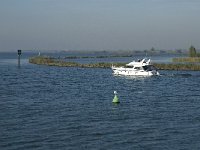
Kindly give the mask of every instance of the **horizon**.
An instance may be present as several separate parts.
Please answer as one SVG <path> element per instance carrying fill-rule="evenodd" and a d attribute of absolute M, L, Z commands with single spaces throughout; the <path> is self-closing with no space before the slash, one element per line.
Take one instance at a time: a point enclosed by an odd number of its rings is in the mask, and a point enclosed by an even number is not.
<path fill-rule="evenodd" d="M 70 52 L 68 53 L 74 52 L 87 53 L 92 52 L 96 53 L 94 52 L 105 52 L 110 53 L 108 52 L 120 53 L 118 52 L 123 53 L 123 52 L 125 53 L 129 52 L 136 53 L 143 53 L 147 52 L 156 53 L 160 52 L 160 53 L 164 52 L 165 53 L 175 53 L 173 52 L 180 53 L 185 53 L 189 52 L 189 48 L 187 49 L 171 49 L 167 50 L 161 49 L 155 49 L 152 51 L 151 49 L 137 50 L 120 49 L 116 50 L 107 50 L 109 49 L 105 50 L 38 50 L 40 49 L 34 50 L 26 50 L 20 49 L 23 53 L 25 52 L 36 53 L 40 52 L 47 53 L 66 53 Z M 0 53 L 17 53 L 19 49 L 15 49 L 17 50 L 5 51 L 0 51 Z M 196 49 L 197 52 L 200 51 L 200 49 Z"/>
<path fill-rule="evenodd" d="M 37 51 L 39 50 L 52 51 L 76 50 L 81 51 L 91 50 L 95 51 L 110 50 L 150 50 L 153 46 L 155 49 L 166 50 L 174 50 L 183 49 L 188 50 L 192 44 L 197 50 L 200 49 L 200 29 L 199 31 L 200 21 L 198 19 L 200 12 L 200 1 L 196 0 L 187 1 L 187 0 L 131 0 L 75 0 L 62 0 L 58 1 L 52 0 L 17 0 L 2 0 L 0 3 L 0 16 L 1 20 L 0 33 L 0 52 L 5 51 L 16 51 L 17 49 Z"/>

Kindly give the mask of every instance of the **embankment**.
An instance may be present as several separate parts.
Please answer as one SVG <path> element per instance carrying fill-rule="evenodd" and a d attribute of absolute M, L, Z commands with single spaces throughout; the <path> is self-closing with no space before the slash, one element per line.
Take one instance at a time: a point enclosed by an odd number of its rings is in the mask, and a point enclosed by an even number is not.
<path fill-rule="evenodd" d="M 75 67 L 92 68 L 109 68 L 113 65 L 118 67 L 119 66 L 123 66 L 127 63 L 111 63 L 103 62 L 99 63 L 81 64 L 80 63 L 72 62 L 61 61 L 57 59 L 45 56 L 35 56 L 37 57 L 33 57 L 29 58 L 29 63 L 40 65 L 54 66 L 65 67 Z M 157 68 L 161 70 L 200 70 L 200 65 L 196 64 L 160 64 L 154 63 L 153 65 Z"/>

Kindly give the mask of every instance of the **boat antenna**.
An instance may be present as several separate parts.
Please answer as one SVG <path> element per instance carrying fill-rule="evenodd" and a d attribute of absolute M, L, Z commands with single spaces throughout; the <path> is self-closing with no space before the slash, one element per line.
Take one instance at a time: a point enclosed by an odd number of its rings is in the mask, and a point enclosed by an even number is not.
<path fill-rule="evenodd" d="M 147 52 L 145 54 L 147 59 Z"/>

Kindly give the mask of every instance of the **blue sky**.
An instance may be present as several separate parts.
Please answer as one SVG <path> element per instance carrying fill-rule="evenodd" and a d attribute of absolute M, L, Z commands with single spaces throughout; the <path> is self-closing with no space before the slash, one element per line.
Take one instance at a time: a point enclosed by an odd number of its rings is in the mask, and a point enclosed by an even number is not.
<path fill-rule="evenodd" d="M 154 47 L 157 49 L 188 49 L 192 44 L 198 49 L 200 49 L 200 1 L 198 0 L 0 0 L 0 51 L 12 51 L 17 49 L 28 50 L 117 50 L 122 49 L 139 50 L 150 49 Z"/>

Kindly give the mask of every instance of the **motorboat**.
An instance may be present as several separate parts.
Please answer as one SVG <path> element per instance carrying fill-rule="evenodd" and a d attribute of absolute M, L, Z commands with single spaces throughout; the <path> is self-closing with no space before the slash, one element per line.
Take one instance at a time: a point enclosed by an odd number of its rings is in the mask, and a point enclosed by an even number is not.
<path fill-rule="evenodd" d="M 127 64 L 123 67 L 117 67 L 113 66 L 111 67 L 113 71 L 113 74 L 116 75 L 135 76 L 148 76 L 159 75 L 159 72 L 158 72 L 156 67 L 152 65 L 150 61 L 152 60 L 148 59 L 147 61 L 145 57 L 144 59 L 136 61 L 133 61 Z"/>

